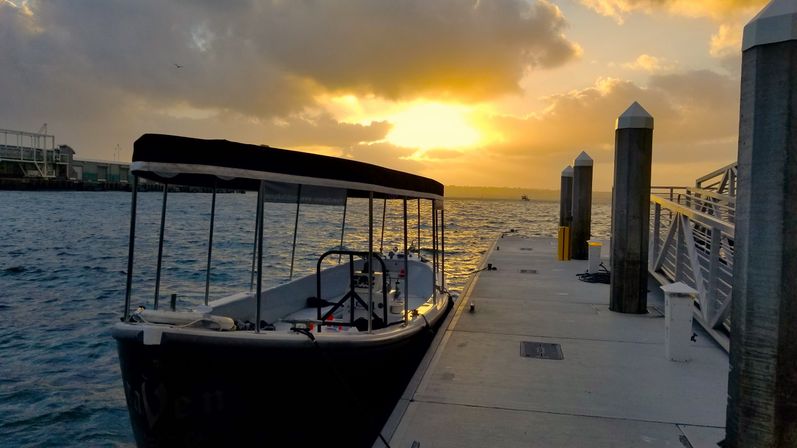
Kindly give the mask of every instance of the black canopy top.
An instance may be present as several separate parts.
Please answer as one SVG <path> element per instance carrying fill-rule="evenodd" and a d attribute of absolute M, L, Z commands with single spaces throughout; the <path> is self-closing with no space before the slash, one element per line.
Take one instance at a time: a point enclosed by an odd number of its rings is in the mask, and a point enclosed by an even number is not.
<path fill-rule="evenodd" d="M 442 199 L 444 195 L 444 186 L 435 180 L 412 174 L 353 160 L 221 140 L 209 140 L 158 134 L 145 134 L 135 141 L 131 167 L 132 174 L 150 180 L 171 184 L 253 190 L 258 190 L 261 181 L 266 181 L 281 192 L 299 186 L 309 186 L 303 191 L 322 196 L 326 194 L 336 196 L 342 192 L 346 197 L 363 197 L 372 191 L 376 197 Z"/>

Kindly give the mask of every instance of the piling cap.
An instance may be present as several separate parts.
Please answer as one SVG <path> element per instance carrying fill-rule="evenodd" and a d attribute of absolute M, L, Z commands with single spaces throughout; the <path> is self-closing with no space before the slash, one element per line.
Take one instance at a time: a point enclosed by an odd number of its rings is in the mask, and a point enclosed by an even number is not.
<path fill-rule="evenodd" d="M 690 287 L 682 282 L 675 282 L 677 283 L 668 284 L 660 287 L 665 294 L 676 294 L 691 295 L 695 295 L 699 292 Z"/>
<path fill-rule="evenodd" d="M 638 102 L 634 102 L 624 113 L 619 116 L 616 122 L 616 129 L 638 128 L 645 129 L 654 129 L 654 119 Z"/>
<path fill-rule="evenodd" d="M 584 151 L 583 150 L 575 160 L 574 165 L 575 167 L 584 166 L 593 166 L 593 159 Z"/>
<path fill-rule="evenodd" d="M 757 46 L 778 43 L 793 40 L 797 40 L 797 1 L 791 0 L 772 0 L 767 6 L 746 25 L 744 29 L 742 50 L 745 51 Z"/>
<path fill-rule="evenodd" d="M 573 177 L 574 175 L 573 167 L 568 165 L 562 172 L 561 175 L 561 177 Z"/>

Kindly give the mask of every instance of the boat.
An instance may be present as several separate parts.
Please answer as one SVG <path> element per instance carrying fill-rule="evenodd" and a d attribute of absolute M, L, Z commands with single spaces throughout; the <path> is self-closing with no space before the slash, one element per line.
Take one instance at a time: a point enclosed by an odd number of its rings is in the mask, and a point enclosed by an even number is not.
<path fill-rule="evenodd" d="M 530 201 L 529 197 L 526 195 L 522 195 L 521 198 L 522 201 Z"/>
<path fill-rule="evenodd" d="M 132 199 L 126 288 L 123 313 L 111 332 L 117 343 L 123 386 L 133 433 L 138 446 L 280 446 L 313 444 L 323 446 L 371 446 L 380 436 L 381 429 L 455 300 L 445 284 L 445 222 L 443 185 L 431 179 L 357 161 L 257 145 L 147 133 L 135 141 L 131 167 Z M 212 193 L 204 300 L 179 310 L 174 296 L 161 298 L 160 285 L 167 194 L 172 186 L 209 187 Z M 264 287 L 264 209 L 272 203 L 296 203 L 296 223 L 302 203 L 344 208 L 340 245 L 330 250 L 319 249 L 315 272 L 271 287 Z M 251 274 L 236 294 L 213 298 L 209 295 L 217 189 L 257 192 L 253 215 Z M 163 184 L 163 203 L 153 296 L 133 296 L 138 182 Z M 374 201 L 403 204 L 403 246 L 384 254 L 374 248 Z M 353 251 L 344 245 L 346 207 L 352 201 L 368 201 L 368 244 Z M 408 207 L 418 202 L 417 250 L 409 248 Z M 421 219 L 431 231 L 429 248 L 421 249 Z M 421 217 L 421 203 L 430 202 L 429 216 Z M 145 290 L 138 282 L 135 291 Z"/>

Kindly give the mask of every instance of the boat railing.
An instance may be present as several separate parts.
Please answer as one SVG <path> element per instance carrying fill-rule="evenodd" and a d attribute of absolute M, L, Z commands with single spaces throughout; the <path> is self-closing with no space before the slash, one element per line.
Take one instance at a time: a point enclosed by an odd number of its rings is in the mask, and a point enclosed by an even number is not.
<path fill-rule="evenodd" d="M 735 217 L 735 198 L 698 187 L 652 187 L 649 250 L 649 271 L 661 284 L 683 282 L 698 291 L 695 307 L 695 319 L 727 350 L 730 325 L 730 309 L 733 280 Z"/>
<path fill-rule="evenodd" d="M 350 310 L 350 319 L 347 326 L 355 326 L 355 307 L 358 302 L 365 308 L 369 310 L 369 323 L 368 328 L 375 328 L 373 324 L 375 320 L 381 319 L 384 327 L 388 325 L 388 281 L 387 276 L 388 272 L 385 262 L 376 252 L 340 250 L 330 250 L 320 256 L 317 263 L 316 278 L 316 302 L 318 325 L 340 325 L 340 322 L 331 322 L 327 320 L 339 309 L 344 306 L 347 301 L 351 301 Z M 323 300 L 322 289 L 322 266 L 324 259 L 332 255 L 345 256 L 349 257 L 349 291 L 340 299 L 332 304 L 332 308 L 322 314 L 322 308 L 329 306 L 329 302 Z M 373 309 L 373 296 L 366 302 L 356 291 L 357 286 L 354 259 L 356 257 L 366 260 L 363 271 L 367 276 L 367 283 L 372 292 L 374 278 L 373 261 L 377 261 L 381 268 L 382 276 L 382 310 L 384 316 L 380 317 Z M 373 258 L 369 261 L 369 255 Z"/>

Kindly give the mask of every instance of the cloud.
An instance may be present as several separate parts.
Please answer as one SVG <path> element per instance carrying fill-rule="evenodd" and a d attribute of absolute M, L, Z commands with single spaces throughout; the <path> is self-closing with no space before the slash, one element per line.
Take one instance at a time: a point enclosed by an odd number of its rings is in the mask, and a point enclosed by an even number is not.
<path fill-rule="evenodd" d="M 723 58 L 738 54 L 741 46 L 743 31 L 743 27 L 741 23 L 733 24 L 722 24 L 714 35 L 712 35 L 710 43 L 710 55 L 716 58 Z"/>
<path fill-rule="evenodd" d="M 547 97 L 548 106 L 545 112 L 526 117 L 494 116 L 483 118 L 504 137 L 504 141 L 471 154 L 471 162 L 476 168 L 463 175 L 473 178 L 479 177 L 479 168 L 489 163 L 497 167 L 493 175 L 514 186 L 549 188 L 557 183 L 560 171 L 582 150 L 586 150 L 596 161 L 596 188 L 606 190 L 611 189 L 615 119 L 634 101 L 638 101 L 655 117 L 654 146 L 654 181 L 690 184 L 704 172 L 736 159 L 739 102 L 738 79 L 711 71 L 701 70 L 651 76 L 646 86 L 615 78 L 602 78 L 590 87 Z M 476 164 L 473 157 L 484 158 Z M 469 169 L 464 162 L 463 170 Z"/>
<path fill-rule="evenodd" d="M 0 26 L 4 44 L 0 49 L 0 63 L 12 73 L 2 81 L 3 92 L 19 92 L 19 102 L 42 90 L 47 99 L 59 89 L 64 100 L 73 103 L 80 99 L 68 95 L 82 83 L 98 89 L 118 90 L 160 107 L 182 100 L 193 107 L 229 110 L 259 116 L 299 112 L 323 92 L 338 91 L 373 94 L 393 99 L 426 95 L 466 98 L 487 98 L 519 90 L 518 82 L 529 69 L 557 67 L 577 57 L 580 48 L 563 35 L 567 24 L 559 9 L 544 0 L 527 1 L 475 2 L 467 0 L 345 0 L 333 2 L 296 1 L 178 2 L 108 0 L 100 2 L 34 1 L 17 4 L 4 0 L 0 4 Z"/>
<path fill-rule="evenodd" d="M 639 12 L 651 13 L 658 9 L 663 9 L 673 14 L 696 18 L 701 17 L 706 17 L 718 20 L 723 20 L 736 15 L 740 12 L 746 13 L 755 8 L 763 7 L 769 0 L 641 0 L 581 0 L 581 3 L 602 15 L 614 18 L 619 23 L 623 23 L 625 16 L 633 12 Z"/>
<path fill-rule="evenodd" d="M 637 59 L 632 62 L 623 64 L 623 67 L 633 70 L 638 70 L 650 72 L 658 72 L 672 69 L 677 65 L 665 59 L 645 54 L 641 54 Z"/>

